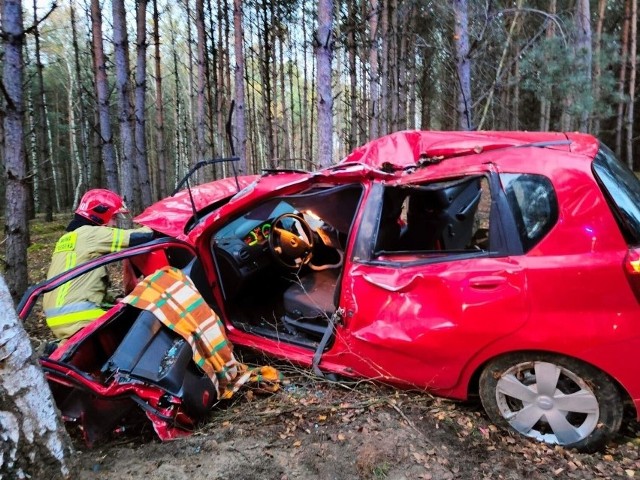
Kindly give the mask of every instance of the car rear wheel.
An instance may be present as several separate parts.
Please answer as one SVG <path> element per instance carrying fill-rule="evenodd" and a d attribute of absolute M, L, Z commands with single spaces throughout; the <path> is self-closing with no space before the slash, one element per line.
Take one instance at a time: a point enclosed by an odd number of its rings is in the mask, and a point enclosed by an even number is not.
<path fill-rule="evenodd" d="M 593 367 L 573 359 L 553 355 L 524 353 L 500 358 L 487 365 L 480 377 L 480 397 L 485 410 L 494 423 L 504 428 L 549 444 L 556 444 L 585 451 L 597 450 L 620 429 L 623 413 L 622 399 L 616 385 L 602 372 Z"/>

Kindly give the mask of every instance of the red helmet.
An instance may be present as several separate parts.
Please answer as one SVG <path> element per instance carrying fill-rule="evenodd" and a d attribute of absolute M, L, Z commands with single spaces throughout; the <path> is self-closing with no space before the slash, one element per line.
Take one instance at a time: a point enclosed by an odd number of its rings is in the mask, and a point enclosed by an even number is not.
<path fill-rule="evenodd" d="M 110 190 L 102 189 L 93 189 L 86 192 L 82 198 L 78 207 L 75 213 L 89 220 L 98 225 L 106 225 L 117 213 L 128 213 L 123 200 L 120 196 Z"/>

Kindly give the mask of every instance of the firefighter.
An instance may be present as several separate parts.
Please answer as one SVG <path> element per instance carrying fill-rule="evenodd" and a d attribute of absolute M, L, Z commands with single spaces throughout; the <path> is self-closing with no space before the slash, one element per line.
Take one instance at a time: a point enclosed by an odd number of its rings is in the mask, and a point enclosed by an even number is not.
<path fill-rule="evenodd" d="M 73 219 L 66 228 L 67 233 L 62 236 L 56 244 L 47 278 L 51 278 L 76 266 L 105 254 L 118 251 L 129 246 L 134 246 L 152 240 L 154 235 L 149 228 L 132 229 L 128 230 L 110 227 L 117 214 L 128 213 L 122 198 L 113 192 L 103 189 L 94 189 L 86 192 L 82 198 Z M 44 295 L 43 307 L 45 312 L 47 324 L 57 339 L 66 339 L 101 316 L 109 308 L 105 304 L 109 282 L 107 268 L 102 266 L 68 282 Z"/>

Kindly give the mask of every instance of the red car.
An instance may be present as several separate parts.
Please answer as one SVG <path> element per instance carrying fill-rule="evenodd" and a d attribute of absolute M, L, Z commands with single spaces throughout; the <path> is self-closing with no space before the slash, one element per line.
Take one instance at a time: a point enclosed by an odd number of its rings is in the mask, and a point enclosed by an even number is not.
<path fill-rule="evenodd" d="M 148 208 L 136 221 L 176 240 L 159 240 L 128 253 L 111 255 L 110 259 L 162 249 L 171 264 L 187 268 L 202 295 L 222 319 L 230 341 L 312 368 L 318 373 L 367 378 L 461 400 L 479 396 L 489 417 L 497 424 L 537 440 L 587 450 L 596 449 L 619 430 L 626 406 L 637 416 L 640 405 L 640 379 L 635 364 L 640 345 L 640 183 L 606 146 L 587 134 L 563 133 L 405 131 L 386 136 L 360 147 L 335 166 L 312 173 L 289 170 L 266 171 L 262 176 L 220 180 L 181 192 Z M 51 357 L 59 363 L 72 363 L 72 341 Z M 97 322 L 106 323 L 120 311 L 118 306 Z"/>

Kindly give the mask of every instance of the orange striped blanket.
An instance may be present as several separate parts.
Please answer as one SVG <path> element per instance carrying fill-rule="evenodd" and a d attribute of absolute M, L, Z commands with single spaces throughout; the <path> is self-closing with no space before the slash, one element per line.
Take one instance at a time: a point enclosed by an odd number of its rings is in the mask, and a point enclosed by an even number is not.
<path fill-rule="evenodd" d="M 278 390 L 281 375 L 274 367 L 262 367 L 250 368 L 235 359 L 231 345 L 226 336 L 222 322 L 201 296 L 188 276 L 178 269 L 171 267 L 165 267 L 143 279 L 123 301 L 135 307 L 149 311 L 165 325 L 185 339 L 191 346 L 195 363 L 208 375 L 218 392 L 218 399 L 228 399 L 244 384 L 251 383 L 262 390 L 274 392 Z"/>

